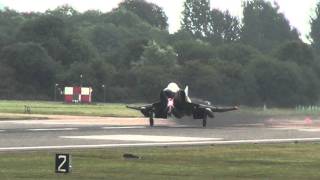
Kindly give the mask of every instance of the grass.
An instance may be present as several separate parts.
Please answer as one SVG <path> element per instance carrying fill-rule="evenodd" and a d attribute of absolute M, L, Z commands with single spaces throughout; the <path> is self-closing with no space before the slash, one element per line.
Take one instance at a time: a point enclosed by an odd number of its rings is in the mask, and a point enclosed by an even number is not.
<path fill-rule="evenodd" d="M 59 102 L 32 101 L 14 101 L 0 100 L 0 113 L 25 113 L 25 106 L 30 107 L 31 114 L 50 114 L 73 115 L 79 115 L 100 116 L 109 116 L 132 117 L 136 117 L 141 116 L 139 112 L 126 108 L 124 104 L 67 104 Z"/>
<path fill-rule="evenodd" d="M 47 152 L 0 153 L 0 175 L 1 179 L 73 179 L 151 179 L 155 180 L 160 179 L 181 179 L 185 180 L 192 179 L 320 179 L 320 144 L 306 143 L 308 144 L 281 144 L 247 145 L 226 145 L 194 147 L 142 148 L 120 149 L 91 150 L 71 151 L 73 169 L 72 173 L 63 175 L 54 173 L 54 152 Z M 134 160 L 126 160 L 121 156 L 125 153 L 131 153 L 142 157 L 142 159 Z"/>

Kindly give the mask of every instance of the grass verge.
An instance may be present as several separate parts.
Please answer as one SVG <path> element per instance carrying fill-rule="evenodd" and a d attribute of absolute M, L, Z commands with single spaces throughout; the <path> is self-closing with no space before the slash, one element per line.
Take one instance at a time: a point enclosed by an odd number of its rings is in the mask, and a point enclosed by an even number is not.
<path fill-rule="evenodd" d="M 160 179 L 250 179 L 320 179 L 320 144 L 304 143 L 302 144 L 268 144 L 260 145 L 226 145 L 194 147 L 143 148 L 121 149 L 89 150 L 71 151 L 73 168 L 72 173 L 64 175 L 54 173 L 54 152 L 0 153 L 0 179 L 78 179 L 151 179 L 155 180 Z M 125 153 L 132 153 L 143 158 L 135 160 L 126 160 L 121 156 Z"/>
<path fill-rule="evenodd" d="M 0 100 L 0 112 L 5 113 L 26 113 L 25 105 L 26 106 L 30 107 L 30 114 L 50 114 L 73 115 L 78 115 L 99 116 L 107 116 L 132 117 L 136 117 L 141 116 L 139 112 L 126 108 L 124 104 L 66 104 L 59 102 L 34 101 L 14 101 Z"/>

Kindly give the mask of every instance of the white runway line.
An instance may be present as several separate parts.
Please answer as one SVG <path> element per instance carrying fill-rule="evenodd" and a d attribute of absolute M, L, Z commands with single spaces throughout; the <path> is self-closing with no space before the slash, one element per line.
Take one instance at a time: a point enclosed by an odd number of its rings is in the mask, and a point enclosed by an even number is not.
<path fill-rule="evenodd" d="M 273 139 L 251 140 L 246 140 L 224 141 L 214 141 L 192 142 L 177 142 L 155 143 L 135 143 L 113 144 L 108 144 L 86 145 L 72 145 L 50 146 L 43 146 L 21 147 L 6 147 L 0 148 L 0 151 L 18 151 L 39 150 L 44 150 L 65 149 L 80 149 L 101 148 L 105 148 L 126 147 L 148 147 L 159 146 L 157 147 L 166 146 L 179 146 L 200 145 L 208 145 L 229 144 L 257 144 L 278 143 L 282 143 L 303 142 L 313 142 L 320 141 L 320 138 L 297 138 L 295 139 Z"/>
<path fill-rule="evenodd" d="M 320 132 L 320 129 L 298 129 L 299 131 L 308 132 Z"/>
<path fill-rule="evenodd" d="M 320 128 L 309 128 L 293 127 L 278 127 L 280 128 L 276 127 L 278 128 L 271 128 L 269 129 L 278 130 L 294 130 L 304 132 L 320 132 Z"/>
<path fill-rule="evenodd" d="M 222 138 L 209 138 L 195 137 L 191 137 L 171 136 L 162 136 L 142 135 L 92 135 L 90 136 L 60 136 L 60 138 L 75 139 L 79 139 L 98 140 L 109 140 L 128 141 L 134 141 L 153 142 L 188 142 L 193 141 L 191 142 L 202 141 L 213 141 L 222 140 Z"/>
<path fill-rule="evenodd" d="M 0 130 L 0 132 L 5 132 L 5 130 Z"/>
<path fill-rule="evenodd" d="M 145 126 L 110 126 L 106 127 L 102 127 L 102 129 L 143 129 L 147 127 Z"/>
<path fill-rule="evenodd" d="M 78 128 L 49 128 L 45 129 L 26 129 L 29 131 L 67 131 L 78 130 Z"/>

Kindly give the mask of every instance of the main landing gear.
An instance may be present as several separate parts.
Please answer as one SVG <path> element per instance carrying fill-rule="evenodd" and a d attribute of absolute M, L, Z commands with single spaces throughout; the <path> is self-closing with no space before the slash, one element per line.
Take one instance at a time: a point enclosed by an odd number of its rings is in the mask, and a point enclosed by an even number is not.
<path fill-rule="evenodd" d="M 207 123 L 207 118 L 208 116 L 205 112 L 203 119 L 202 124 L 204 128 L 206 127 Z"/>
<path fill-rule="evenodd" d="M 155 112 L 151 111 L 149 113 L 149 123 L 150 127 L 153 127 L 154 125 L 154 113 Z"/>

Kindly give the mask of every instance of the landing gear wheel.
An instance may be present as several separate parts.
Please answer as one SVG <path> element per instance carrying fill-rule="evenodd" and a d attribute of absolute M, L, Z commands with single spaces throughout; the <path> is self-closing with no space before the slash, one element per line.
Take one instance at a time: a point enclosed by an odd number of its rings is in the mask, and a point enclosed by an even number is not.
<path fill-rule="evenodd" d="M 152 111 L 150 111 L 149 118 L 149 123 L 150 127 L 153 127 L 154 125 L 154 112 Z"/>
<path fill-rule="evenodd" d="M 207 114 L 205 114 L 203 118 L 203 122 L 202 123 L 203 127 L 206 127 L 207 123 Z"/>

